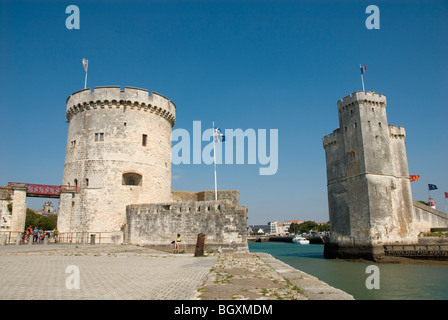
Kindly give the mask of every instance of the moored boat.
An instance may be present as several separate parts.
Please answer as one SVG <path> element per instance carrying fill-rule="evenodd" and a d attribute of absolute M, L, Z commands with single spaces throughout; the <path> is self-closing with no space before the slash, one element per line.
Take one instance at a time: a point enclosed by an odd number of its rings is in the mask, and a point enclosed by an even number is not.
<path fill-rule="evenodd" d="M 292 242 L 297 244 L 306 245 L 310 243 L 307 239 L 301 236 L 295 236 L 292 240 Z"/>

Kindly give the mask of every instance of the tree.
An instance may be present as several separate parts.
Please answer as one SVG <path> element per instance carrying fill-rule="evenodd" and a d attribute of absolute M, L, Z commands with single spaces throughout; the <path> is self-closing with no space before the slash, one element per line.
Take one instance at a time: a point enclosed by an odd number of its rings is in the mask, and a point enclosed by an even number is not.
<path fill-rule="evenodd" d="M 291 224 L 288 231 L 291 233 L 297 233 L 295 234 L 307 233 L 316 228 L 317 224 L 316 222 L 312 221 L 306 221 L 300 224 L 292 223 Z"/>
<path fill-rule="evenodd" d="M 31 209 L 27 209 L 26 214 L 25 227 L 31 226 L 36 227 L 39 229 L 46 230 L 52 230 L 56 228 L 57 224 L 57 216 L 53 214 L 51 214 L 48 216 L 43 216 L 36 213 L 35 212 L 35 211 Z"/>
<path fill-rule="evenodd" d="M 296 235 L 298 228 L 299 224 L 295 223 L 291 223 L 289 228 L 288 231 L 290 233 L 295 233 Z"/>
<path fill-rule="evenodd" d="M 329 223 L 325 223 L 327 224 L 319 225 L 317 227 L 317 231 L 322 232 L 328 232 L 330 231 L 330 227 Z"/>

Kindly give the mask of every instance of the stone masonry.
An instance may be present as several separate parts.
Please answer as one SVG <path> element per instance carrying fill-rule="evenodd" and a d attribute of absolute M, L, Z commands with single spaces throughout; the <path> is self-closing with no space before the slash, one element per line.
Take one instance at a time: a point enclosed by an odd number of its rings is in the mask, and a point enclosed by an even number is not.
<path fill-rule="evenodd" d="M 357 91 L 338 101 L 339 127 L 331 134 L 322 138 L 326 156 L 328 197 L 331 230 L 330 242 L 325 244 L 325 256 L 330 257 L 353 258 L 373 258 L 384 254 L 383 246 L 387 244 L 406 243 L 417 243 L 419 232 L 426 231 L 431 227 L 448 226 L 448 216 L 440 212 L 437 218 L 428 217 L 434 212 L 415 207 L 412 198 L 405 144 L 406 133 L 404 128 L 388 125 L 386 113 L 387 100 L 385 96 L 374 92 L 366 92 Z"/>
<path fill-rule="evenodd" d="M 76 185 L 78 191 L 67 197 L 61 197 L 59 212 L 59 228 L 61 232 L 91 231 L 98 232 L 120 232 L 125 224 L 126 205 L 134 203 L 162 202 L 170 201 L 171 191 L 171 129 L 175 122 L 175 105 L 167 98 L 155 93 L 149 96 L 147 90 L 127 87 L 123 90 L 118 87 L 98 87 L 92 93 L 89 88 L 76 92 L 67 99 L 67 118 L 69 122 L 66 155 L 63 177 L 63 185 Z"/>
<path fill-rule="evenodd" d="M 190 199 L 193 198 L 207 199 L 207 194 L 213 195 L 213 200 L 172 202 L 167 203 L 131 205 L 127 206 L 126 217 L 127 222 L 125 236 L 126 243 L 137 244 L 172 250 L 173 246 L 171 242 L 180 234 L 184 243 L 182 248 L 189 252 L 193 252 L 197 239 L 197 235 L 201 233 L 205 234 L 205 248 L 208 252 L 216 250 L 248 251 L 246 226 L 247 208 L 238 205 L 238 191 L 219 191 L 218 201 L 214 201 L 214 192 L 198 192 L 195 198 L 192 193 L 187 193 Z"/>
<path fill-rule="evenodd" d="M 68 125 L 67 145 L 62 185 L 76 186 L 76 190 L 62 190 L 59 203 L 58 229 L 62 235 L 66 234 L 68 239 L 82 235 L 86 240 L 91 233 L 101 234 L 102 242 L 107 241 L 117 243 L 143 243 L 149 245 L 170 244 L 178 232 L 190 243 L 194 243 L 197 233 L 205 233 L 207 242 L 219 245 L 247 248 L 247 242 L 245 237 L 247 208 L 238 206 L 238 191 L 220 192 L 219 201 L 214 201 L 214 192 L 184 192 L 171 190 L 171 132 L 175 123 L 176 107 L 170 99 L 153 92 L 150 96 L 145 89 L 111 86 L 85 89 L 74 93 L 67 99 L 66 110 Z"/>

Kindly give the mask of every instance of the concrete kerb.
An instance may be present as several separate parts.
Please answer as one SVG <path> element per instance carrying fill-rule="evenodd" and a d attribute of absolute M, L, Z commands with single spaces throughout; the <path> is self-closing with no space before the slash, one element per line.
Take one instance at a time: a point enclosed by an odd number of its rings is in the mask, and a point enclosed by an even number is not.
<path fill-rule="evenodd" d="M 299 288 L 303 294 L 311 300 L 354 300 L 353 296 L 339 289 L 333 287 L 315 277 L 294 268 L 283 262 L 278 260 L 266 253 L 255 253 L 259 258 L 291 283 Z"/>

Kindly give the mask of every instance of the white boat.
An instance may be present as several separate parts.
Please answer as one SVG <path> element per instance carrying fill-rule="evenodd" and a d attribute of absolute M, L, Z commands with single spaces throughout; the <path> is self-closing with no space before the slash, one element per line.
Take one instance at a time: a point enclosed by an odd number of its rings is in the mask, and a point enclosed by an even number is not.
<path fill-rule="evenodd" d="M 295 236 L 292 240 L 292 242 L 297 244 L 306 245 L 310 243 L 307 239 L 301 236 Z"/>

